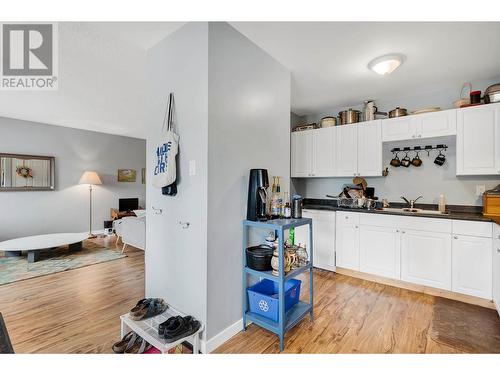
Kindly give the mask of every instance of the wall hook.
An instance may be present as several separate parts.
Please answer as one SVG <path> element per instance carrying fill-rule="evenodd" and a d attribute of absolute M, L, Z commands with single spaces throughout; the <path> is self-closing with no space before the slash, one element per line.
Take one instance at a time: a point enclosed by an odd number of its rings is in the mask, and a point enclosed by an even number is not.
<path fill-rule="evenodd" d="M 184 229 L 188 229 L 190 225 L 190 223 L 189 222 L 185 222 L 179 221 L 179 223 L 182 227 Z"/>
<path fill-rule="evenodd" d="M 152 207 L 153 213 L 156 215 L 161 215 L 162 213 L 162 209 L 156 208 L 153 206 Z"/>

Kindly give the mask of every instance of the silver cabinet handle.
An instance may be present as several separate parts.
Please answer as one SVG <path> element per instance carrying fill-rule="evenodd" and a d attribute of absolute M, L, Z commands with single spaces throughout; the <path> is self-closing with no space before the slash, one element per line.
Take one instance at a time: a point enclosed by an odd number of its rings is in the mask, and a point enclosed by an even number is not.
<path fill-rule="evenodd" d="M 420 135 L 419 133 L 418 138 L 421 138 L 421 134 Z"/>
<path fill-rule="evenodd" d="M 355 227 L 357 230 L 358 226 L 358 225 L 356 225 Z"/>
<path fill-rule="evenodd" d="M 458 239 L 458 236 L 455 236 L 452 238 L 457 239 Z"/>
<path fill-rule="evenodd" d="M 405 234 L 406 232 L 405 231 L 401 231 L 401 233 Z"/>
<path fill-rule="evenodd" d="M 416 138 L 416 135 L 412 135 L 412 138 Z"/>
<path fill-rule="evenodd" d="M 497 253 L 500 253 L 500 248 L 497 248 Z"/>
<path fill-rule="evenodd" d="M 396 229 L 396 233 L 399 233 L 399 231 L 400 230 Z"/>
<path fill-rule="evenodd" d="M 348 216 L 345 216 L 346 221 L 348 218 Z"/>

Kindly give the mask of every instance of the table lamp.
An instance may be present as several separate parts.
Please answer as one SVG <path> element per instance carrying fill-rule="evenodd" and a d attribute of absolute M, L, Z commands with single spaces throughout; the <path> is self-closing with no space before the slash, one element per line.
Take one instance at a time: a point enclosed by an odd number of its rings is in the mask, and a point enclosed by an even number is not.
<path fill-rule="evenodd" d="M 92 185 L 100 185 L 102 184 L 101 180 L 98 175 L 95 171 L 85 171 L 79 181 L 79 184 L 89 184 L 89 233 L 88 238 L 97 238 L 92 232 Z"/>

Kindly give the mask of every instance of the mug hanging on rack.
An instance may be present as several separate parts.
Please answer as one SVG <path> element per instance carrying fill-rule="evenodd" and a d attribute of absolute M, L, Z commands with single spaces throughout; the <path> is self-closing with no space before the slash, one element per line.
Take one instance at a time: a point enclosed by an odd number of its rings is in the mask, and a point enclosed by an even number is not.
<path fill-rule="evenodd" d="M 408 168 L 411 164 L 411 160 L 408 155 L 408 151 L 405 151 L 405 156 L 401 161 L 401 165 L 404 167 Z"/>
<path fill-rule="evenodd" d="M 439 166 L 441 166 L 445 163 L 446 159 L 445 155 L 443 154 L 441 149 L 439 149 L 439 153 L 437 157 L 435 158 L 434 163 Z"/>
<path fill-rule="evenodd" d="M 401 162 L 398 156 L 399 152 L 400 151 L 393 151 L 393 152 L 395 155 L 391 161 L 390 160 L 390 165 L 394 167 L 399 167 L 401 164 Z"/>

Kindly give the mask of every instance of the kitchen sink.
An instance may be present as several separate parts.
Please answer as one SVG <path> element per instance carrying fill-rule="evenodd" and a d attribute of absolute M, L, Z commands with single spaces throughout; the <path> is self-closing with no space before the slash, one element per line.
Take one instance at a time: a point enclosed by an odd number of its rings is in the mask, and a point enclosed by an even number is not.
<path fill-rule="evenodd" d="M 387 207 L 389 208 L 382 208 L 381 211 L 393 212 L 398 213 L 421 214 L 445 215 L 449 214 L 447 213 L 443 213 L 437 210 L 428 210 L 413 208 L 414 209 L 408 208 L 393 208 Z"/>

